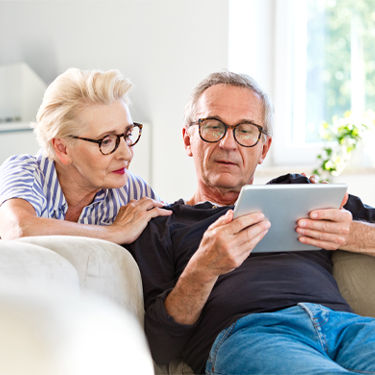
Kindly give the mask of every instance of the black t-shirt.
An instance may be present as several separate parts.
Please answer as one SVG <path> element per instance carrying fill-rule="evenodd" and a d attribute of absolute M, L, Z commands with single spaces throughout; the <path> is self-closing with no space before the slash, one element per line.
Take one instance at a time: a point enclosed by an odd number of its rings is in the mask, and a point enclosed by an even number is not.
<path fill-rule="evenodd" d="M 332 274 L 331 253 L 325 250 L 295 252 L 261 253 L 252 254 L 235 270 L 219 277 L 209 297 L 198 322 L 191 326 L 178 324 L 166 313 L 164 302 L 168 294 L 173 288 L 188 262 L 199 246 L 202 237 L 208 226 L 234 206 L 217 207 L 208 202 L 193 206 L 185 205 L 181 199 L 167 208 L 173 211 L 173 215 L 166 217 L 158 217 L 152 220 L 137 241 L 125 247 L 131 252 L 139 266 L 142 276 L 145 305 L 145 328 L 154 360 L 160 364 L 165 364 L 176 358 L 180 358 L 190 365 L 196 373 L 204 372 L 204 367 L 211 347 L 217 335 L 225 328 L 238 319 L 250 313 L 271 312 L 294 306 L 300 302 L 318 303 L 333 309 L 343 311 L 352 311 L 340 293 Z M 357 197 L 351 196 L 345 208 L 351 211 L 355 220 L 375 221 L 375 209 L 365 205 Z M 300 175 L 285 175 L 269 183 L 308 183 L 307 179 Z"/>

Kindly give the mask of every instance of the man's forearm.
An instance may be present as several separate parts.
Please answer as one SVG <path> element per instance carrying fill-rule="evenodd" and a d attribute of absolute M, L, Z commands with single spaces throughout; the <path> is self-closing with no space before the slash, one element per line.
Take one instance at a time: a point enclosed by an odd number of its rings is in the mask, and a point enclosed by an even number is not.
<path fill-rule="evenodd" d="M 194 261 L 189 263 L 185 270 L 181 275 L 175 287 L 165 300 L 166 313 L 173 318 L 178 324 L 191 325 L 197 321 L 217 279 L 217 277 L 210 277 L 196 267 L 195 268 Z"/>
<path fill-rule="evenodd" d="M 347 243 L 340 248 L 343 250 L 375 256 L 375 224 L 371 223 L 357 221 L 353 221 L 351 225 L 349 236 Z"/>

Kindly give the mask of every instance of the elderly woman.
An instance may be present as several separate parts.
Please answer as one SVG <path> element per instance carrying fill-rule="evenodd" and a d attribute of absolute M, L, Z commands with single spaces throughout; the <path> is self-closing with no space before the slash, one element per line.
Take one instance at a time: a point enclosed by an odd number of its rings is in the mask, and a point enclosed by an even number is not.
<path fill-rule="evenodd" d="M 117 71 L 82 71 L 73 67 L 56 78 L 46 91 L 43 101 L 37 115 L 37 122 L 33 125 L 35 134 L 42 149 L 36 156 L 18 155 L 11 157 L 4 162 L 0 169 L 0 236 L 4 239 L 12 239 L 24 236 L 47 235 L 74 235 L 100 238 L 119 243 L 129 243 L 135 240 L 153 217 L 168 215 L 172 212 L 163 209 L 159 198 L 145 181 L 128 171 L 133 155 L 133 148 L 141 137 L 142 125 L 132 121 L 128 106 L 129 100 L 127 94 L 133 84 Z"/>

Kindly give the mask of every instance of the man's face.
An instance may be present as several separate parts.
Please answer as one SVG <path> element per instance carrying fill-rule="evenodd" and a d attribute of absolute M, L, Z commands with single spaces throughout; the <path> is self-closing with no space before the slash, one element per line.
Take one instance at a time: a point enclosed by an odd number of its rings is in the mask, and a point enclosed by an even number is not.
<path fill-rule="evenodd" d="M 232 130 L 228 129 L 225 137 L 217 143 L 207 143 L 200 138 L 198 125 L 183 129 L 186 153 L 193 158 L 197 173 L 199 189 L 218 189 L 221 193 L 234 192 L 238 193 L 243 185 L 252 183 L 256 167 L 263 162 L 271 143 L 271 138 L 267 137 L 265 142 L 261 139 L 255 147 L 243 147 L 235 141 Z M 263 111 L 261 100 L 257 94 L 246 88 L 220 84 L 212 86 L 205 91 L 198 102 L 197 111 L 194 121 L 200 118 L 212 117 L 217 118 L 229 125 L 235 125 L 246 120 L 263 126 L 262 115 Z"/>

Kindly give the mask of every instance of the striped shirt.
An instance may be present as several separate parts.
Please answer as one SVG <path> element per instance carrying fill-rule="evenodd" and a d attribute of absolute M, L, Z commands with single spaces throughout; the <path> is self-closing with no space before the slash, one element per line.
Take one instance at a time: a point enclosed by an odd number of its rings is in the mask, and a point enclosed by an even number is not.
<path fill-rule="evenodd" d="M 12 156 L 3 163 L 0 168 L 0 205 L 5 201 L 12 198 L 20 198 L 29 202 L 35 210 L 38 217 L 52 218 L 61 220 L 65 220 L 65 215 L 68 209 L 68 206 L 58 180 L 54 162 L 43 155 L 42 151 L 39 151 L 37 155 L 33 156 L 25 154 Z M 127 169 L 127 182 L 125 186 L 115 189 L 103 189 L 97 192 L 92 203 L 83 209 L 77 223 L 87 224 L 106 225 L 112 224 L 118 213 L 121 206 L 125 205 L 132 199 L 139 199 L 146 196 L 156 200 L 161 201 L 160 197 L 156 195 L 152 188 L 141 178 L 132 174 Z"/>

